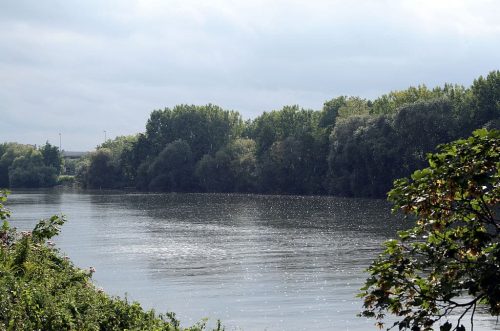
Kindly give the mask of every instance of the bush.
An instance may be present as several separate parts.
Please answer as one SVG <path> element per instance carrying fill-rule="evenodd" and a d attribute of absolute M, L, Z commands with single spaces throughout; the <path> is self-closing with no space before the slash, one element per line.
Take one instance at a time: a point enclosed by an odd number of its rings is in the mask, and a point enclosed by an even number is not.
<path fill-rule="evenodd" d="M 62 175 L 58 177 L 57 184 L 60 185 L 65 185 L 70 186 L 74 184 L 75 182 L 75 176 L 67 175 Z"/>

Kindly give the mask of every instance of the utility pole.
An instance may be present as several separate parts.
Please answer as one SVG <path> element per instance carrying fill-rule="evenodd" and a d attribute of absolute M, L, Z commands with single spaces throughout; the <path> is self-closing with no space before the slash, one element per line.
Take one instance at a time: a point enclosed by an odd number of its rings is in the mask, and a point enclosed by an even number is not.
<path fill-rule="evenodd" d="M 59 133 L 59 151 L 62 152 L 62 142 L 61 133 Z"/>
<path fill-rule="evenodd" d="M 107 140 L 107 134 L 106 130 L 102 131 L 104 132 L 104 142 L 108 141 Z"/>

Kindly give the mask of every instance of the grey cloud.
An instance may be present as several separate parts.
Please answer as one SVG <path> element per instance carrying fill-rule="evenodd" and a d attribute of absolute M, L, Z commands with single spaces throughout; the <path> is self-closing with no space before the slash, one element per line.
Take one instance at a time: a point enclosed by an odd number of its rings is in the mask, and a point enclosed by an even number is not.
<path fill-rule="evenodd" d="M 62 131 L 67 149 L 90 149 L 102 141 L 102 131 L 106 130 L 110 136 L 135 133 L 142 130 L 151 110 L 182 103 L 204 104 L 209 102 L 240 111 L 246 118 L 258 116 L 262 111 L 280 108 L 283 104 L 299 104 L 307 108 L 319 109 L 325 100 L 344 94 L 372 98 L 389 91 L 423 83 L 432 86 L 449 82 L 469 85 L 473 78 L 498 68 L 500 30 L 495 18 L 500 6 L 490 1 L 448 1 L 451 9 L 447 12 L 443 5 L 428 1 L 269 1 L 257 0 L 249 2 L 180 0 L 166 1 L 37 1 L 19 0 L 1 2 L 0 10 L 0 141 L 13 140 L 40 144 Z"/>

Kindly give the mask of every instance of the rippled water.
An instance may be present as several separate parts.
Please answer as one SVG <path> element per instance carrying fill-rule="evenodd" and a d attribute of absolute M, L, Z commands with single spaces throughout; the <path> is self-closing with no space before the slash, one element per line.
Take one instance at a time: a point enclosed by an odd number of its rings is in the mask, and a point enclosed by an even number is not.
<path fill-rule="evenodd" d="M 174 311 L 186 326 L 208 316 L 212 321 L 220 317 L 228 330 L 374 330 L 373 321 L 356 317 L 362 303 L 355 296 L 366 276 L 363 271 L 380 250 L 380 244 L 406 225 L 389 214 L 390 206 L 383 200 L 351 199 L 324 197 L 269 196 L 222 194 L 152 194 L 92 191 L 37 190 L 13 192 L 7 205 L 13 212 L 13 224 L 21 229 L 31 229 L 38 218 L 60 213 L 67 215 L 69 221 L 56 241 L 59 247 L 81 268 L 93 266 L 98 270 L 94 276 L 95 282 L 109 293 L 122 296 L 126 293 L 129 298 L 158 311 Z M 484 328 L 475 330 L 489 330 L 493 328 L 492 321 L 483 321 Z"/>

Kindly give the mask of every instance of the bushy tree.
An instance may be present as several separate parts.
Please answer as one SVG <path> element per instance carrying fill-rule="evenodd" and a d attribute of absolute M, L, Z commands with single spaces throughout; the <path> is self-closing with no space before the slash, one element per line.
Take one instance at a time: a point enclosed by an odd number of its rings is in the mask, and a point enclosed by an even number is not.
<path fill-rule="evenodd" d="M 345 103 L 339 108 L 338 113 L 338 118 L 347 118 L 353 116 L 359 116 L 366 115 L 370 113 L 371 103 L 370 101 L 359 97 L 349 97 L 345 99 Z"/>
<path fill-rule="evenodd" d="M 406 106 L 417 102 L 431 100 L 443 96 L 444 94 L 443 90 L 438 88 L 431 90 L 424 85 L 420 85 L 416 87 L 410 87 L 404 90 L 396 91 L 392 91 L 387 94 L 385 94 L 374 100 L 373 104 L 370 110 L 370 113 L 375 114 L 393 114 L 397 112 L 400 107 Z"/>
<path fill-rule="evenodd" d="M 206 153 L 196 165 L 194 174 L 198 181 L 199 187 L 201 187 L 204 192 L 232 192 L 234 185 L 234 178 L 230 168 L 230 157 L 224 150 L 220 150 L 213 157 Z"/>
<path fill-rule="evenodd" d="M 213 154 L 228 143 L 233 138 L 239 137 L 243 128 L 243 124 L 240 113 L 225 110 L 215 105 L 209 104 L 204 106 L 186 105 L 180 105 L 176 106 L 172 109 L 167 108 L 160 110 L 153 111 L 146 125 L 146 138 L 150 146 L 149 155 L 155 157 L 164 149 L 166 145 L 180 139 L 186 142 L 192 150 L 194 160 L 199 160 L 205 154 Z"/>
<path fill-rule="evenodd" d="M 46 187 L 57 185 L 57 177 L 60 173 L 62 168 L 62 158 L 57 148 L 47 143 L 38 150 L 35 146 L 15 143 L 5 143 L 0 146 L 0 187 L 23 187 L 27 188 Z"/>
<path fill-rule="evenodd" d="M 322 112 L 302 109 L 297 106 L 285 106 L 280 110 L 262 114 L 252 122 L 252 128 L 250 136 L 256 143 L 256 155 L 258 174 L 259 191 L 275 193 L 322 193 L 322 178 L 326 173 L 326 157 L 328 142 L 325 134 L 331 127 L 328 121 L 336 121 L 336 104 Z M 322 119 L 322 127 L 318 124 Z"/>
<path fill-rule="evenodd" d="M 229 143 L 224 149 L 225 153 L 229 154 L 230 164 L 229 166 L 231 175 L 234 181 L 234 191 L 239 192 L 251 192 L 255 190 L 257 178 L 256 144 L 254 140 L 245 138 L 239 138 Z"/>
<path fill-rule="evenodd" d="M 103 188 L 115 188 L 120 186 L 120 170 L 114 162 L 111 150 L 107 148 L 101 148 L 96 151 L 89 154 L 87 162 L 84 160 L 81 166 L 78 170 L 78 177 L 82 179 L 88 188 L 102 189 Z"/>
<path fill-rule="evenodd" d="M 399 154 L 397 136 L 393 126 L 392 118 L 387 116 L 354 116 L 344 119 L 340 119 L 331 136 L 331 145 L 328 159 L 329 167 L 329 184 L 328 191 L 332 194 L 350 196 L 382 196 L 390 187 L 390 182 L 400 174 L 401 169 L 397 167 Z"/>
<path fill-rule="evenodd" d="M 329 134 L 333 129 L 335 125 L 339 112 L 340 108 L 346 105 L 346 96 L 341 96 L 336 98 L 326 101 L 323 105 L 318 124 L 320 128 L 325 128 Z"/>
<path fill-rule="evenodd" d="M 142 155 L 134 155 L 134 150 L 139 148 L 139 141 L 140 135 L 131 135 L 127 136 L 120 136 L 113 139 L 109 139 L 98 148 L 105 148 L 109 150 L 111 159 L 110 162 L 117 170 L 116 179 L 116 184 L 113 186 L 133 186 L 136 176 L 136 167 L 140 164 L 136 162 L 135 157 L 139 157 Z"/>
<path fill-rule="evenodd" d="M 34 148 L 33 146 L 15 143 L 5 143 L 1 145 L 2 147 L 0 150 L 2 153 L 0 156 L 0 188 L 4 188 L 9 187 L 9 169 L 16 158 L 27 154 L 31 152 Z"/>
<path fill-rule="evenodd" d="M 488 125 L 495 129 L 500 129 L 498 126 L 500 123 L 499 119 L 500 115 L 500 71 L 496 70 L 489 73 L 485 78 L 481 76 L 475 80 L 471 87 L 472 95 L 473 123 L 476 126 Z"/>
<path fill-rule="evenodd" d="M 394 117 L 394 126 L 398 136 L 394 143 L 400 145 L 400 159 L 395 163 L 400 167 L 404 168 L 408 174 L 417 169 L 425 166 L 426 154 L 434 151 L 435 147 L 440 144 L 452 141 L 460 137 L 462 132 L 459 131 L 459 127 L 458 120 L 455 116 L 453 104 L 448 98 L 439 98 L 426 101 L 420 101 L 401 107 L 398 112 Z"/>
<path fill-rule="evenodd" d="M 206 154 L 202 158 L 196 165 L 195 170 L 195 175 L 199 183 L 199 187 L 208 192 L 250 192 L 255 189 L 256 173 L 256 150 L 255 142 L 250 139 L 240 138 L 231 142 L 226 146 L 222 148 L 213 156 Z"/>
<path fill-rule="evenodd" d="M 498 216 L 500 197 L 500 131 L 489 131 L 483 129 L 475 131 L 472 137 L 441 146 L 438 153 L 428 155 L 429 167 L 415 172 L 408 178 L 396 181 L 393 188 L 389 193 L 389 198 L 394 204 L 394 211 L 403 213 L 417 224 L 412 229 L 399 233 L 399 238 L 385 243 L 386 249 L 368 269 L 370 275 L 360 295 L 364 300 L 364 310 L 361 315 L 376 318 L 381 327 L 386 311 L 398 317 L 394 325 L 400 329 L 423 330 L 432 330 L 434 324 L 439 323 L 441 331 L 465 330 L 462 320 L 468 313 L 472 322 L 477 308 L 481 307 L 493 316 L 500 315 L 500 220 Z M 455 323 L 447 319 L 453 314 L 458 317 Z"/>
<path fill-rule="evenodd" d="M 167 145 L 151 164 L 148 170 L 149 185 L 149 189 L 157 191 L 168 191 L 181 192 L 193 190 L 193 154 L 189 145 L 186 141 L 179 139 Z"/>
<path fill-rule="evenodd" d="M 52 145 L 48 142 L 46 142 L 46 144 L 39 148 L 39 150 L 42 154 L 43 162 L 47 167 L 53 167 L 58 175 L 61 173 L 63 166 L 63 159 L 58 147 Z"/>
<path fill-rule="evenodd" d="M 32 188 L 43 187 L 50 187 L 56 185 L 58 173 L 54 167 L 45 165 L 43 155 L 37 150 L 33 148 L 24 155 L 16 157 L 9 168 L 9 181 L 10 187 Z"/>

